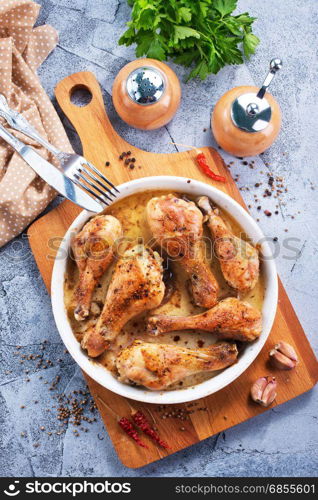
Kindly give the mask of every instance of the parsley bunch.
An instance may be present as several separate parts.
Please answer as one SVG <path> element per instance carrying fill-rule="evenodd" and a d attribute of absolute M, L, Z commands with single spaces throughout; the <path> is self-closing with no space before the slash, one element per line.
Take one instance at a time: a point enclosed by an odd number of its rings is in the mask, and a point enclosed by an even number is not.
<path fill-rule="evenodd" d="M 177 63 L 187 67 L 194 66 L 187 79 L 199 76 L 203 81 L 210 72 L 216 74 L 222 67 L 228 64 L 243 64 L 243 54 L 248 57 L 255 52 L 259 40 L 252 32 L 252 25 L 255 19 L 247 13 L 232 15 L 237 5 L 237 0 L 127 0 L 132 7 L 132 16 L 131 21 L 127 23 L 128 28 L 118 41 L 120 45 L 129 45 L 136 43 L 136 57 L 145 56 L 160 60 L 171 58 Z"/>

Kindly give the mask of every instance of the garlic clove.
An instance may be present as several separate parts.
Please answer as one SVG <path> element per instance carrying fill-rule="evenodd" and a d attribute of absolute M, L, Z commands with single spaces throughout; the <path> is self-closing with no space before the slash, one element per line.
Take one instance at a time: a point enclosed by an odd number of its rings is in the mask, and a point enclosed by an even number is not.
<path fill-rule="evenodd" d="M 293 347 L 289 344 L 283 341 L 277 343 L 273 349 L 269 353 L 270 358 L 272 363 L 277 369 L 286 370 L 290 370 L 294 368 L 298 362 L 298 358 L 296 353 Z"/>
<path fill-rule="evenodd" d="M 251 388 L 251 397 L 253 401 L 262 406 L 267 407 L 271 405 L 277 395 L 276 388 L 277 390 L 277 383 L 274 377 L 267 376 L 269 377 L 261 377 L 255 381 Z"/>
<path fill-rule="evenodd" d="M 282 341 L 281 341 L 275 345 L 275 349 L 279 351 L 290 359 L 296 362 L 298 362 L 298 357 L 294 349 L 291 345 L 286 342 Z"/>
<path fill-rule="evenodd" d="M 295 366 L 295 361 L 294 361 L 286 356 L 275 349 L 272 349 L 269 353 L 272 365 L 281 370 L 290 370 L 294 368 Z"/>
<path fill-rule="evenodd" d="M 266 407 L 270 406 L 273 402 L 277 395 L 276 388 L 277 390 L 277 383 L 274 377 L 267 377 L 268 381 L 263 393 L 261 402 L 259 403 L 263 406 Z"/>
<path fill-rule="evenodd" d="M 267 384 L 267 380 L 266 377 L 261 377 L 255 381 L 251 388 L 251 395 L 252 399 L 256 402 L 260 401 L 262 398 L 263 393 Z"/>

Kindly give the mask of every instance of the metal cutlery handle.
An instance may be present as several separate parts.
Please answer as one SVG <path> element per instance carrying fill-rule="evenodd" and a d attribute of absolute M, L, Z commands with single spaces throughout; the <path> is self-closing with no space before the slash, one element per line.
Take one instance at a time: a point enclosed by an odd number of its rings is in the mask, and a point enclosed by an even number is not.
<path fill-rule="evenodd" d="M 58 169 L 46 160 L 34 149 L 16 138 L 0 124 L 0 135 L 24 160 L 40 177 L 52 187 L 66 198 L 80 206 L 92 212 L 98 213 L 105 207 L 101 204 L 82 189 L 79 188 L 73 180 L 66 176 Z"/>
<path fill-rule="evenodd" d="M 8 122 L 11 127 L 20 132 L 26 135 L 40 144 L 56 156 L 60 155 L 60 151 L 42 137 L 37 131 L 23 116 L 23 115 L 9 107 L 6 98 L 0 93 L 0 116 L 4 118 Z"/>
<path fill-rule="evenodd" d="M 9 145 L 19 153 L 21 153 L 25 145 L 22 141 L 19 140 L 15 137 L 0 124 L 0 137 L 6 141 Z"/>

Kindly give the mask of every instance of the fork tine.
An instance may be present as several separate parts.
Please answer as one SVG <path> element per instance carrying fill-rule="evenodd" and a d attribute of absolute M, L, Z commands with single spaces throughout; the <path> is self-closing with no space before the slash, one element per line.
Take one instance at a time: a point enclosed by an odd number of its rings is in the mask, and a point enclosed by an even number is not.
<path fill-rule="evenodd" d="M 80 187 L 89 193 L 93 197 L 97 199 L 103 204 L 107 206 L 108 206 L 108 204 L 106 200 L 102 198 L 98 195 L 92 190 L 87 186 L 80 182 L 77 178 L 73 178 L 73 182 Z"/>
<path fill-rule="evenodd" d="M 78 171 L 83 172 L 96 182 L 102 187 L 104 191 L 103 192 L 102 191 L 103 195 L 105 190 L 115 198 L 116 198 L 116 194 L 115 194 L 104 184 L 93 174 L 83 167 Z"/>
<path fill-rule="evenodd" d="M 97 190 L 100 194 L 108 199 L 108 200 L 113 201 L 106 193 L 93 183 L 79 172 L 75 174 L 78 178 L 79 177 L 92 187 L 93 189 Z"/>
<path fill-rule="evenodd" d="M 112 182 L 110 181 L 98 170 L 96 168 L 93 164 L 86 160 L 85 160 L 89 167 L 98 175 L 116 191 L 119 193 L 121 193 L 120 192 Z"/>

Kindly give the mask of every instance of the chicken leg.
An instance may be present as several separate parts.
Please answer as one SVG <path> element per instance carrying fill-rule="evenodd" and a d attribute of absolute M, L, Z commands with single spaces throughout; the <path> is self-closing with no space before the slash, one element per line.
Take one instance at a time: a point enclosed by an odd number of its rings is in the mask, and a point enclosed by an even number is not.
<path fill-rule="evenodd" d="M 225 223 L 219 214 L 219 209 L 211 207 L 209 200 L 205 195 L 198 200 L 198 205 L 207 215 L 207 223 L 215 243 L 215 248 L 217 256 L 219 260 L 222 273 L 228 284 L 235 289 L 241 292 L 248 292 L 254 288 L 259 278 L 259 258 L 258 251 L 250 244 L 244 240 L 235 236 Z"/>
<path fill-rule="evenodd" d="M 189 202 L 171 195 L 153 198 L 148 202 L 147 209 L 147 215 L 150 228 L 157 243 L 166 251 L 170 258 L 178 262 L 190 277 L 190 281 L 194 302 L 199 306 L 207 308 L 211 307 L 217 302 L 218 288 L 218 284 L 205 258 L 202 238 L 203 234 L 203 215 L 193 202 Z"/>
<path fill-rule="evenodd" d="M 238 351 L 235 343 L 225 342 L 214 344 L 206 348 L 192 349 L 166 344 L 154 344 L 141 341 L 135 340 L 130 346 L 121 351 L 117 357 L 116 366 L 119 373 L 119 379 L 121 382 L 140 385 L 152 390 L 165 390 L 172 384 L 181 380 L 190 375 L 202 372 L 210 372 L 223 369 L 233 364 L 237 360 Z"/>
<path fill-rule="evenodd" d="M 105 349 L 109 348 L 112 342 L 126 323 L 131 319 L 145 311 L 152 309 L 159 306 L 164 296 L 165 287 L 162 278 L 162 272 L 161 259 L 158 253 L 141 245 L 137 245 L 125 252 L 116 265 L 112 279 L 107 292 L 104 307 L 95 327 L 84 334 L 82 342 L 82 347 L 88 351 L 88 355 L 92 357 L 96 357 L 103 353 Z"/>
<path fill-rule="evenodd" d="M 81 321 L 89 316 L 90 309 L 93 293 L 99 279 L 105 272 L 113 259 L 114 253 L 114 244 L 121 235 L 122 231 L 121 224 L 115 217 L 108 215 L 98 215 L 87 222 L 79 233 L 75 237 L 72 242 L 72 250 L 79 272 L 79 279 L 74 292 L 74 300 L 76 304 L 74 315 L 76 320 Z"/>
<path fill-rule="evenodd" d="M 249 304 L 241 301 L 236 298 L 226 298 L 211 309 L 201 314 L 187 317 L 157 315 L 150 317 L 148 321 L 148 329 L 150 333 L 157 335 L 178 330 L 197 329 L 215 333 L 219 338 L 236 340 L 246 342 L 251 342 L 260 336 L 262 326 L 261 313 Z"/>

